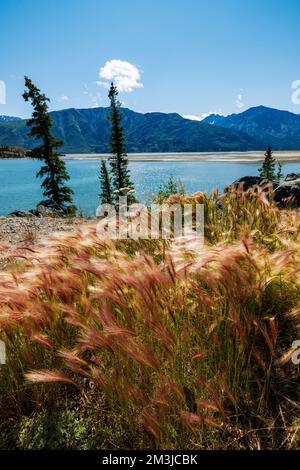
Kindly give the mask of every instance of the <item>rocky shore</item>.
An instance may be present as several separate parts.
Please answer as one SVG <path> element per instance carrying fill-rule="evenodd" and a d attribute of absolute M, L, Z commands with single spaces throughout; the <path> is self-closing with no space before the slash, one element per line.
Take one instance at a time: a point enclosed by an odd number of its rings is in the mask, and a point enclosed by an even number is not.
<path fill-rule="evenodd" d="M 29 150 L 24 149 L 22 148 L 3 146 L 1 147 L 0 145 L 0 159 L 20 158 L 28 158 L 29 154 Z"/>

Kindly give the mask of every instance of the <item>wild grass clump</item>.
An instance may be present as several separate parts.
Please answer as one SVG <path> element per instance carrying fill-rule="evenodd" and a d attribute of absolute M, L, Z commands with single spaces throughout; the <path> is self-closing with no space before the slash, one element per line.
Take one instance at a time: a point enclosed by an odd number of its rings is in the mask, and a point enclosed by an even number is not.
<path fill-rule="evenodd" d="M 299 240 L 299 213 L 290 211 L 279 212 L 262 193 L 230 191 L 221 197 L 199 193 L 194 196 L 175 195 L 169 198 L 169 203 L 203 202 L 206 214 L 205 243 L 202 247 L 187 239 L 170 241 L 162 258 L 162 241 L 139 241 L 115 242 L 99 239 L 93 224 L 55 238 L 36 249 L 23 247 L 22 262 L 12 264 L 0 273 L 1 337 L 7 347 L 7 363 L 1 367 L 1 403 L 0 446 L 19 448 L 165 448 L 177 449 L 260 448 L 296 447 L 299 443 L 299 369 L 290 362 L 291 344 L 297 338 L 300 315 Z"/>

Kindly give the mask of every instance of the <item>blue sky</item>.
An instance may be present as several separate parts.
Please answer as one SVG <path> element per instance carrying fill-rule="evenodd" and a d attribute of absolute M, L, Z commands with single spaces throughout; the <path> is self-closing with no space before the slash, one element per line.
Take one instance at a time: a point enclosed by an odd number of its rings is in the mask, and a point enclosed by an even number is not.
<path fill-rule="evenodd" d="M 30 107 L 22 101 L 23 75 L 28 75 L 51 99 L 51 109 L 78 107 L 108 106 L 106 84 L 112 76 L 119 80 L 121 90 L 120 97 L 125 106 L 140 112 L 158 111 L 200 116 L 212 112 L 227 114 L 261 104 L 300 113 L 300 104 L 292 104 L 292 81 L 300 80 L 300 0 L 116 0 L 112 2 L 101 0 L 0 0 L 1 29 L 1 46 L 0 79 L 6 83 L 6 104 L 0 104 L 0 114 L 26 116 L 30 115 Z"/>

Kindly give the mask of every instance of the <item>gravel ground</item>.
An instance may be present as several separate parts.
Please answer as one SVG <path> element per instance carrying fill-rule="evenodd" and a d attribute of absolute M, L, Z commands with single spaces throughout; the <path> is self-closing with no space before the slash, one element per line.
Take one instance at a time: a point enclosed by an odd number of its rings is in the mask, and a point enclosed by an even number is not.
<path fill-rule="evenodd" d="M 15 245 L 20 243 L 28 245 L 34 245 L 43 239 L 52 235 L 53 233 L 61 231 L 69 231 L 85 223 L 87 220 L 80 218 L 54 218 L 48 217 L 40 218 L 32 216 L 34 217 L 0 217 L 0 243 L 7 243 Z"/>
<path fill-rule="evenodd" d="M 10 263 L 10 255 L 18 253 L 22 255 L 24 254 L 24 250 L 22 248 L 18 251 L 18 246 L 22 247 L 26 246 L 32 248 L 36 246 L 43 240 L 58 232 L 67 231 L 71 231 L 77 227 L 81 226 L 87 222 L 87 220 L 82 218 L 54 218 L 48 217 L 40 218 L 32 216 L 33 217 L 0 217 L 0 274 Z"/>

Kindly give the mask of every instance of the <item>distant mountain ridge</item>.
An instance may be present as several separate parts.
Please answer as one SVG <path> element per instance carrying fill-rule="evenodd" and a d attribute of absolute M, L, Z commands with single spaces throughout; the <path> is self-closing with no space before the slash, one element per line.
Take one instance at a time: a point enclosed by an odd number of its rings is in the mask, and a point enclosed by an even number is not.
<path fill-rule="evenodd" d="M 237 114 L 226 116 L 214 114 L 207 117 L 202 122 L 186 119 L 176 113 L 162 113 L 156 112 L 141 114 L 126 108 L 121 109 L 126 136 L 127 152 L 199 152 L 263 150 L 269 145 L 278 150 L 300 150 L 300 115 L 263 106 L 257 106 Z M 104 153 L 109 152 L 109 143 L 110 124 L 108 119 L 109 113 L 109 108 L 95 108 L 79 109 L 71 108 L 52 112 L 53 130 L 56 137 L 64 140 L 63 153 Z M 28 130 L 26 120 L 5 116 L 0 116 L 0 146 L 15 146 L 23 148 L 32 148 L 36 143 L 27 136 Z"/>
<path fill-rule="evenodd" d="M 188 120 L 175 113 L 168 114 L 156 112 L 143 114 L 132 111 L 126 108 L 122 108 L 123 123 L 126 134 L 127 152 L 184 152 L 217 151 L 239 151 L 261 149 L 261 143 L 254 138 L 234 130 L 212 126 L 206 123 Z M 93 152 L 100 153 L 109 152 L 109 143 L 110 124 L 108 119 L 109 113 L 109 108 L 69 109 L 51 112 L 53 123 L 53 131 L 56 136 L 64 140 L 63 153 L 89 153 Z M 0 146 L 16 146 L 24 148 L 32 148 L 36 143 L 27 136 L 28 128 L 24 119 L 15 121 L 0 122 Z"/>
<path fill-rule="evenodd" d="M 0 115 L 0 122 L 4 122 L 17 121 L 22 119 L 18 117 L 17 117 L 2 115 Z"/>
<path fill-rule="evenodd" d="M 210 115 L 204 119 L 204 122 L 212 125 L 245 133 L 250 136 L 261 142 L 265 147 L 271 144 L 274 149 L 287 150 L 300 150 L 300 115 L 287 111 L 280 110 L 263 106 L 257 106 L 240 113 L 223 116 L 215 114 Z"/>

